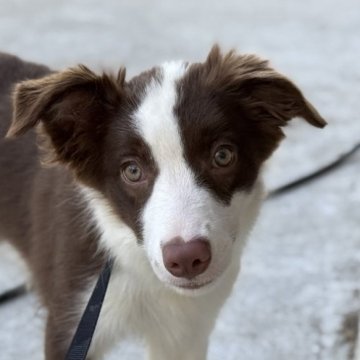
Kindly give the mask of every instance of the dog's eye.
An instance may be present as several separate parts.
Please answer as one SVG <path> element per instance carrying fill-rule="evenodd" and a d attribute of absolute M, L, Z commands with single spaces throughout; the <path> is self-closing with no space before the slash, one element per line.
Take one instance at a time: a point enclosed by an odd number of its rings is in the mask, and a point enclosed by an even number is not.
<path fill-rule="evenodd" d="M 214 155 L 213 162 L 214 165 L 218 167 L 225 167 L 231 165 L 233 162 L 235 157 L 234 152 L 229 148 L 224 146 L 220 146 L 217 150 Z"/>
<path fill-rule="evenodd" d="M 130 182 L 138 182 L 142 177 L 142 171 L 140 167 L 137 163 L 133 162 L 130 163 L 129 163 L 123 168 L 122 173 L 122 174 L 125 179 L 126 180 Z"/>

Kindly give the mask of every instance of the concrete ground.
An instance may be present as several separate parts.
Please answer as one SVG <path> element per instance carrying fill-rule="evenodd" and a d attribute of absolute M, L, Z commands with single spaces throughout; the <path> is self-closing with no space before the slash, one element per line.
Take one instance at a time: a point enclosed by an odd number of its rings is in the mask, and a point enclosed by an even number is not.
<path fill-rule="evenodd" d="M 117 69 L 120 64 L 126 64 L 130 75 L 167 59 L 182 58 L 190 60 L 203 59 L 212 44 L 217 40 L 224 48 L 235 47 L 242 51 L 255 52 L 271 59 L 274 65 L 295 80 L 330 124 L 325 130 L 317 130 L 296 119 L 287 130 L 288 137 L 269 165 L 266 176 L 270 189 L 322 166 L 360 140 L 360 2 L 356 0 L 304 0 L 300 1 L 276 0 L 171 1 L 167 0 L 98 1 L 92 0 L 55 1 L 47 0 L 0 0 L 0 49 L 58 68 L 82 62 L 95 69 Z M 233 293 L 222 313 L 213 334 L 209 354 L 209 360 L 346 360 L 351 358 L 354 348 L 360 299 L 360 154 L 356 154 L 347 164 L 328 175 L 291 193 L 267 201 L 243 259 L 243 267 Z M 42 360 L 43 310 L 38 306 L 35 296 L 31 294 L 0 308 L 0 360 Z M 22 281 L 25 275 L 9 247 L 0 245 L 0 292 Z M 140 359 L 141 347 L 129 341 L 121 344 L 107 359 Z"/>

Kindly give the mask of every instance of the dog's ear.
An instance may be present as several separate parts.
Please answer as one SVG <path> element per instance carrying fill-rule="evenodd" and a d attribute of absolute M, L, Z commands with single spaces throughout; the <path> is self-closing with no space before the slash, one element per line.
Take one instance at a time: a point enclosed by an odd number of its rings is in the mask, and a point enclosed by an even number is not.
<path fill-rule="evenodd" d="M 238 55 L 233 50 L 224 55 L 221 52 L 218 46 L 214 46 L 209 54 L 205 64 L 208 72 L 208 81 L 216 83 L 217 90 L 222 92 L 242 104 L 245 109 L 255 121 L 260 121 L 263 125 L 276 126 L 281 127 L 294 117 L 301 117 L 314 126 L 322 128 L 326 125 L 326 121 L 322 118 L 315 108 L 306 100 L 301 92 L 294 83 L 270 67 L 267 61 L 261 59 L 253 55 Z"/>
<path fill-rule="evenodd" d="M 48 139 L 53 151 L 53 160 L 65 163 L 77 169 L 86 167 L 89 162 L 96 162 L 101 154 L 101 145 L 109 120 L 118 110 L 124 98 L 124 92 L 123 88 L 125 76 L 125 70 L 121 69 L 117 78 L 105 74 L 97 75 L 84 66 L 80 66 L 47 76 L 41 79 L 24 81 L 16 86 L 13 95 L 13 117 L 11 126 L 6 137 L 17 136 L 38 125 L 42 136 Z"/>

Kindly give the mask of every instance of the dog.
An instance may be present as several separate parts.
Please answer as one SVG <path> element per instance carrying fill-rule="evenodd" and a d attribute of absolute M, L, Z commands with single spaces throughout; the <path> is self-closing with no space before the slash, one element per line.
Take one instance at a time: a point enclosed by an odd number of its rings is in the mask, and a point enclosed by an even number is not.
<path fill-rule="evenodd" d="M 220 309 L 229 295 L 239 271 L 241 254 L 264 197 L 262 167 L 284 137 L 282 129 L 293 117 L 301 117 L 313 126 L 323 128 L 326 122 L 292 82 L 270 66 L 268 62 L 254 55 L 239 54 L 233 50 L 224 54 L 216 44 L 202 63 L 166 62 L 126 81 L 125 69 L 121 68 L 116 76 L 108 73 L 98 75 L 82 65 L 58 72 L 7 54 L 0 54 L 0 237 L 10 242 L 21 254 L 31 271 L 33 284 L 47 312 L 45 355 L 47 360 L 63 359 L 100 271 L 109 257 L 114 258 L 114 268 L 88 357 L 93 360 L 102 358 L 108 349 L 127 335 L 143 338 L 149 360 L 204 360 L 207 355 L 208 340 Z"/>

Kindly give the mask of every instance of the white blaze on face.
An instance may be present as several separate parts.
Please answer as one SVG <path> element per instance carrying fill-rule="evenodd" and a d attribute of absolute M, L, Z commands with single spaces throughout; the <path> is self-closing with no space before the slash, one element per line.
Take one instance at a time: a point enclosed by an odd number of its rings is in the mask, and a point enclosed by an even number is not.
<path fill-rule="evenodd" d="M 206 237 L 210 242 L 212 253 L 212 261 L 206 272 L 198 276 L 198 283 L 204 283 L 210 281 L 223 272 L 231 260 L 233 249 L 234 240 L 238 232 L 239 216 L 245 206 L 250 205 L 248 199 L 252 194 L 239 194 L 235 196 L 229 207 L 217 201 L 212 193 L 196 183 L 194 174 L 185 160 L 179 125 L 173 111 L 177 98 L 176 83 L 185 73 L 185 65 L 181 62 L 173 62 L 162 65 L 162 82 L 153 81 L 147 88 L 145 97 L 134 115 L 135 124 L 138 132 L 149 146 L 160 173 L 155 181 L 152 193 L 145 206 L 142 214 L 144 246 L 154 271 L 161 280 L 176 285 L 182 285 L 186 280 L 175 278 L 164 267 L 162 256 L 162 246 L 175 237 L 182 237 L 186 242 L 198 236 Z M 249 229 L 244 225 L 244 231 Z"/>

